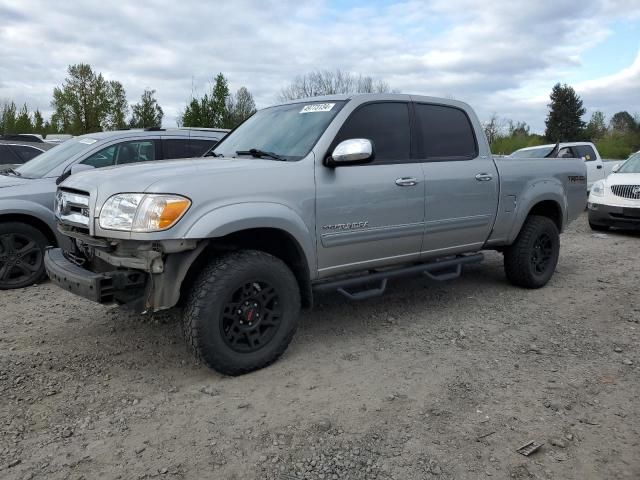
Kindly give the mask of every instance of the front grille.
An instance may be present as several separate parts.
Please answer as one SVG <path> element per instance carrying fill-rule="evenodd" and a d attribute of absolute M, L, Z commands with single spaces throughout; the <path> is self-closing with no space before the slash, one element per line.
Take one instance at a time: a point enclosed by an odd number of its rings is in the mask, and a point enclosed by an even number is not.
<path fill-rule="evenodd" d="M 630 199 L 640 199 L 640 185 L 612 185 L 611 188 L 612 193 L 617 196 Z"/>
<path fill-rule="evenodd" d="M 56 195 L 54 211 L 59 221 L 64 224 L 88 229 L 90 220 L 89 205 L 89 193 L 68 189 L 59 189 Z"/>

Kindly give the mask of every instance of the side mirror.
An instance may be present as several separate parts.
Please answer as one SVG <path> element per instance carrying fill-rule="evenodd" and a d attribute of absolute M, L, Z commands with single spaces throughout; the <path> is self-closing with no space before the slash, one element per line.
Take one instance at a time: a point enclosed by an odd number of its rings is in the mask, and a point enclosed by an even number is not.
<path fill-rule="evenodd" d="M 71 166 L 70 174 L 72 175 L 76 174 L 80 172 L 94 169 L 95 167 L 85 164 L 75 164 Z"/>
<path fill-rule="evenodd" d="M 373 146 L 370 140 L 366 139 L 348 139 L 350 140 L 345 140 L 338 144 L 326 161 L 326 165 L 330 167 L 334 167 L 350 165 L 359 165 L 368 163 L 372 161 L 374 157 L 373 152 Z"/>
<path fill-rule="evenodd" d="M 617 173 L 622 165 L 621 163 L 617 163 L 613 166 L 612 171 L 612 173 Z"/>

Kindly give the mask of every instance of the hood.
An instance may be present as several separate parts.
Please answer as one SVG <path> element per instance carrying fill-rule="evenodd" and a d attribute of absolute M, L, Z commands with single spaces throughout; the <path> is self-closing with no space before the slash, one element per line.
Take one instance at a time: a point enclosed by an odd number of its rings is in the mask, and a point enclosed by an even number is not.
<path fill-rule="evenodd" d="M 613 173 L 607 177 L 606 181 L 608 185 L 640 185 L 640 173 Z"/>
<path fill-rule="evenodd" d="M 188 192 L 191 185 L 204 182 L 212 186 L 220 182 L 224 182 L 226 177 L 230 174 L 237 178 L 236 172 L 241 171 L 245 174 L 260 175 L 259 171 L 287 167 L 287 163 L 265 159 L 246 158 L 197 158 L 139 163 L 79 172 L 73 175 L 59 186 L 87 192 L 91 195 L 93 205 L 104 202 L 108 197 L 117 193 L 177 193 Z"/>
<path fill-rule="evenodd" d="M 0 188 L 10 187 L 20 185 L 27 183 L 30 180 L 12 175 L 0 175 Z"/>

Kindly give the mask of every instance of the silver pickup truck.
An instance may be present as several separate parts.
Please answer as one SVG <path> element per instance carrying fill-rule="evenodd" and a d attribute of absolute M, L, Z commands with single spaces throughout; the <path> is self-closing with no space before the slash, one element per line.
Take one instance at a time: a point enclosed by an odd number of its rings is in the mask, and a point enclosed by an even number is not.
<path fill-rule="evenodd" d="M 121 303 L 149 312 L 181 306 L 186 339 L 204 363 L 224 374 L 237 375 L 266 366 L 282 355 L 295 333 L 301 308 L 311 308 L 315 291 L 337 291 L 354 301 L 382 294 L 390 278 L 421 274 L 441 281 L 459 276 L 463 265 L 481 261 L 483 249 L 503 251 L 506 276 L 513 284 L 528 288 L 544 287 L 554 272 L 559 254 L 559 234 L 586 206 L 586 169 L 580 159 L 494 159 L 477 118 L 468 104 L 447 99 L 397 94 L 374 94 L 305 99 L 262 109 L 231 133 L 213 149 L 217 159 L 141 164 L 72 175 L 57 190 L 58 230 L 74 240 L 73 250 L 48 249 L 44 262 L 51 279 L 63 288 L 100 303 Z"/>

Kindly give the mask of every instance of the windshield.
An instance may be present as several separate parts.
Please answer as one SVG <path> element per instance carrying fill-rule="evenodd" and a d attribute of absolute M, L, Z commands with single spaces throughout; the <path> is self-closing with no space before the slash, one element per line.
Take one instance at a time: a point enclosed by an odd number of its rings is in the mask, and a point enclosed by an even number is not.
<path fill-rule="evenodd" d="M 545 147 L 535 148 L 523 150 L 518 150 L 514 152 L 509 156 L 512 158 L 544 158 L 552 151 L 554 147 L 552 146 L 550 147 Z"/>
<path fill-rule="evenodd" d="M 40 178 L 44 177 L 50 172 L 77 154 L 85 150 L 89 150 L 97 140 L 86 136 L 71 139 L 52 148 L 20 166 L 15 169 L 22 176 L 28 178 Z"/>
<path fill-rule="evenodd" d="M 640 152 L 633 155 L 627 160 L 625 162 L 619 169 L 617 173 L 640 173 Z"/>
<path fill-rule="evenodd" d="M 272 107 L 261 110 L 256 113 L 221 141 L 212 152 L 226 157 L 234 157 L 247 154 L 252 150 L 268 152 L 289 161 L 300 160 L 308 154 L 332 120 L 344 105 L 345 101 L 333 101 L 329 102 L 321 102 L 297 103 Z M 261 155 L 261 158 L 273 159 L 273 156 Z"/>

